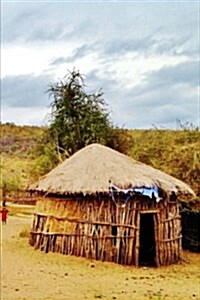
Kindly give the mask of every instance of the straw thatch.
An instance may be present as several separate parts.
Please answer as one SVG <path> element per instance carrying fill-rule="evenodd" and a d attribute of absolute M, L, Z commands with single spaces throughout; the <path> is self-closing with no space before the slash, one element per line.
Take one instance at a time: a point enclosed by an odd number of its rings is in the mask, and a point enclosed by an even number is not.
<path fill-rule="evenodd" d="M 155 185 L 167 193 L 174 192 L 182 197 L 194 196 L 195 195 L 191 188 L 183 182 L 152 167 L 146 165 L 105 146 L 98 144 L 91 144 L 76 153 L 68 159 L 67 159 L 29 188 L 32 190 L 47 193 L 59 194 L 64 195 L 81 193 L 85 195 L 91 195 L 99 192 L 108 193 L 109 180 L 120 188 L 126 188 L 140 186 L 151 187 Z"/>

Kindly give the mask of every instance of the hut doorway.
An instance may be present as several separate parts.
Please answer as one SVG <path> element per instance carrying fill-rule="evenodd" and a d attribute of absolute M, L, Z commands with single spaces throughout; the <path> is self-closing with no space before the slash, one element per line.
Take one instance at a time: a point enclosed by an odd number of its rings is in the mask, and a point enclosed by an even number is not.
<path fill-rule="evenodd" d="M 156 258 L 156 247 L 155 242 L 154 221 L 154 213 L 141 213 L 140 218 L 140 240 L 139 261 L 139 265 L 142 266 L 155 266 L 156 264 L 155 260 Z"/>

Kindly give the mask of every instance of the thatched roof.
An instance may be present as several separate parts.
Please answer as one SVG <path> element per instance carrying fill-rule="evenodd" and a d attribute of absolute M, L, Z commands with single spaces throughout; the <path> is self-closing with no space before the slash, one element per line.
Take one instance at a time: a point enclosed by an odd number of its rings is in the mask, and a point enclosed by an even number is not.
<path fill-rule="evenodd" d="M 108 193 L 109 181 L 110 181 L 115 185 L 123 189 L 133 187 L 138 187 L 142 186 L 149 187 L 156 185 L 167 193 L 173 191 L 180 194 L 183 197 L 194 196 L 195 194 L 189 186 L 177 179 L 152 167 L 148 166 L 114 150 L 105 146 L 98 144 L 92 144 L 80 150 L 55 168 L 30 187 L 30 190 L 64 195 L 68 194 L 83 193 L 84 195 L 89 194 L 93 194 L 97 192 L 101 192 Z"/>

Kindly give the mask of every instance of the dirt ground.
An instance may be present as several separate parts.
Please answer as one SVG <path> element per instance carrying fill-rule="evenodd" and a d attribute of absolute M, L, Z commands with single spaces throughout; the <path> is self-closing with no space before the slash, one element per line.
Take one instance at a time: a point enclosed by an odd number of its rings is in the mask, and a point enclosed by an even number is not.
<path fill-rule="evenodd" d="M 184 252 L 184 259 L 183 263 L 167 267 L 157 268 L 142 268 L 128 267 L 115 264 L 88 260 L 78 257 L 66 256 L 56 253 L 50 253 L 46 254 L 38 250 L 34 250 L 28 243 L 27 233 L 30 227 L 33 218 L 29 215 L 18 214 L 9 216 L 7 225 L 1 225 L 1 300 L 68 300 L 99 299 L 110 300 L 114 299 L 121 300 L 141 300 L 148 299 L 167 300 L 172 299 L 176 300 L 185 299 L 200 299 L 200 255 L 194 253 Z"/>

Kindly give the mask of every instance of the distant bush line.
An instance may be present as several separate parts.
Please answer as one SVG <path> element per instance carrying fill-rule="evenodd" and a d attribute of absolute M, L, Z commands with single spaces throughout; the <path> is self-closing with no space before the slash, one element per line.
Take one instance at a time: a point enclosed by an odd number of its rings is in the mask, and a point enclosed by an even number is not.
<path fill-rule="evenodd" d="M 129 155 L 133 158 L 169 174 L 183 181 L 191 186 L 200 199 L 200 131 L 196 128 L 191 127 L 181 128 L 178 130 L 163 130 L 155 128 L 147 130 L 131 130 L 121 129 L 117 147 L 120 151 Z M 41 156 L 38 150 L 38 143 L 41 147 L 41 142 L 46 129 L 45 127 L 27 126 L 18 126 L 14 124 L 0 124 L 1 136 L 1 140 L 0 144 L 1 150 L 1 170 L 4 180 L 1 184 L 1 189 L 5 188 L 7 193 L 14 194 L 16 190 L 26 189 L 28 185 L 49 170 L 55 166 L 57 162 L 54 158 L 50 148 L 46 150 L 46 154 Z M 130 137 L 128 141 L 128 146 L 124 144 L 127 139 L 127 135 Z M 125 137 L 123 140 L 123 133 Z"/>

